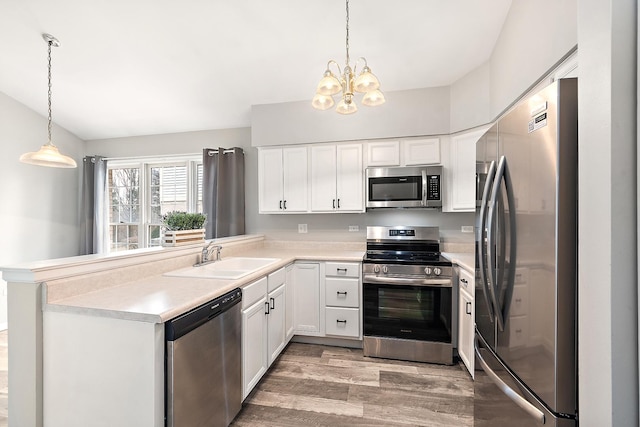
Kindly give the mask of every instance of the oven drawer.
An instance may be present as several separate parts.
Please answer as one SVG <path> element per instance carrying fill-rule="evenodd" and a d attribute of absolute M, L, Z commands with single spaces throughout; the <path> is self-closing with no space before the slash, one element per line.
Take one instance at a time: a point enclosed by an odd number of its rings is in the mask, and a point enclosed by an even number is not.
<path fill-rule="evenodd" d="M 360 273 L 360 263 L 345 263 L 325 262 L 325 276 L 351 277 L 358 278 Z"/>
<path fill-rule="evenodd" d="M 325 302 L 327 306 L 350 307 L 359 307 L 359 295 L 358 291 L 359 285 L 359 280 L 350 278 L 339 278 L 327 277 L 325 280 Z"/>
<path fill-rule="evenodd" d="M 325 310 L 325 331 L 327 335 L 331 335 L 349 337 L 359 337 L 359 326 L 360 310 L 357 308 L 343 308 L 327 307 Z"/>

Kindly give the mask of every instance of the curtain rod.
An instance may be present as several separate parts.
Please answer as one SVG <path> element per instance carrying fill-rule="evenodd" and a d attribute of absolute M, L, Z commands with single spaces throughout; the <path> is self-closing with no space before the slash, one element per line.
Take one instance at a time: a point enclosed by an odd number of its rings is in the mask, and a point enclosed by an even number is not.
<path fill-rule="evenodd" d="M 121 157 L 105 157 L 104 160 L 111 161 L 131 160 L 144 159 L 165 159 L 186 158 L 190 158 L 198 156 L 201 156 L 201 153 L 183 153 L 181 154 L 154 155 L 141 156 Z"/>
<path fill-rule="evenodd" d="M 238 147 L 233 147 L 235 148 L 227 149 L 223 149 L 223 154 L 234 153 L 236 152 L 236 149 L 240 149 L 242 152 L 242 149 Z M 208 151 L 208 155 L 211 156 L 219 153 L 219 150 L 217 149 L 209 149 Z"/>

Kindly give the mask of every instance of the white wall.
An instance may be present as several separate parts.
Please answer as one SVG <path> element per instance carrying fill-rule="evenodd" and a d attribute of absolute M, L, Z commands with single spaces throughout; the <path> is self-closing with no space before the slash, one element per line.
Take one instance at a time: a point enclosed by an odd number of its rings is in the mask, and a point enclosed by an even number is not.
<path fill-rule="evenodd" d="M 490 100 L 490 85 L 491 73 L 490 62 L 488 61 L 483 64 L 460 79 L 452 84 L 450 92 L 451 97 L 450 106 L 450 133 L 453 133 L 468 129 L 491 122 L 495 117 L 491 115 Z"/>
<path fill-rule="evenodd" d="M 496 118 L 542 76 L 546 73 L 577 44 L 577 0 L 513 0 L 512 4 L 497 42 L 491 55 L 490 64 L 491 73 L 490 86 L 491 117 Z"/>
<path fill-rule="evenodd" d="M 637 2 L 629 0 L 582 0 L 578 7 L 579 112 L 579 261 L 579 402 L 581 426 L 637 426 L 639 401 L 638 388 L 638 338 L 637 211 L 636 185 L 637 167 L 636 99 L 637 91 Z"/>
<path fill-rule="evenodd" d="M 368 107 L 358 104 L 358 113 L 347 116 L 341 115 L 332 110 L 319 111 L 312 108 L 310 99 L 306 101 L 252 106 L 252 145 L 257 146 L 293 144 L 316 142 L 328 142 L 421 135 L 449 134 L 449 87 L 437 87 L 390 92 L 385 92 L 386 103 L 377 107 Z M 360 103 L 360 96 L 355 101 Z"/>
<path fill-rule="evenodd" d="M 71 157 L 81 166 L 77 169 L 65 169 L 41 167 L 21 163 L 17 160 L 23 152 L 36 151 L 47 142 L 47 119 L 1 92 L 0 94 L 0 142 L 2 149 L 0 160 L 0 194 L 2 198 L 0 205 L 0 223 L 2 227 L 0 249 L 0 266 L 36 260 L 73 256 L 79 253 L 79 229 L 78 225 L 79 191 L 83 149 L 82 141 L 62 128 L 54 125 L 52 131 L 53 142 L 62 153 Z M 0 328 L 6 325 L 6 283 L 0 279 Z"/>

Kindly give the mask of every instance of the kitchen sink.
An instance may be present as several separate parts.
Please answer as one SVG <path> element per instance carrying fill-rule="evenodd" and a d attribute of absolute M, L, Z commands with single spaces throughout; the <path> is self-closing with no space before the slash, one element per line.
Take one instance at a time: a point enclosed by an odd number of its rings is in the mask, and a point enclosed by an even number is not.
<path fill-rule="evenodd" d="M 230 257 L 224 259 L 200 266 L 194 266 L 164 273 L 164 276 L 179 277 L 203 278 L 222 279 L 232 280 L 241 278 L 280 260 L 276 258 L 263 258 L 241 257 Z"/>

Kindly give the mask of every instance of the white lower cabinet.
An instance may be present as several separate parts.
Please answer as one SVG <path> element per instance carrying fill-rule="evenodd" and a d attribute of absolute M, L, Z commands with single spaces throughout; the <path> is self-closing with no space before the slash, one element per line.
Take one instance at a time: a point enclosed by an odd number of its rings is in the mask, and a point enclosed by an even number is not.
<path fill-rule="evenodd" d="M 285 267 L 258 280 L 243 288 L 242 313 L 242 344 L 243 384 L 243 400 L 248 395 L 283 349 L 287 342 L 285 326 L 286 322 L 286 300 Z"/>
<path fill-rule="evenodd" d="M 459 295 L 458 315 L 459 320 L 458 325 L 458 354 L 472 377 L 474 377 L 474 363 L 475 359 L 474 352 L 475 313 L 474 294 L 475 279 L 473 275 L 464 269 L 457 267 L 458 273 Z"/>
<path fill-rule="evenodd" d="M 322 336 L 323 334 L 321 319 L 320 282 L 320 263 L 316 263 L 296 262 L 293 267 L 294 313 L 294 331 L 296 334 L 313 336 Z"/>
<path fill-rule="evenodd" d="M 361 263 L 346 263 L 326 262 L 325 267 L 324 287 L 325 305 L 325 335 L 351 338 L 361 338 L 361 313 L 360 309 L 361 281 Z"/>

